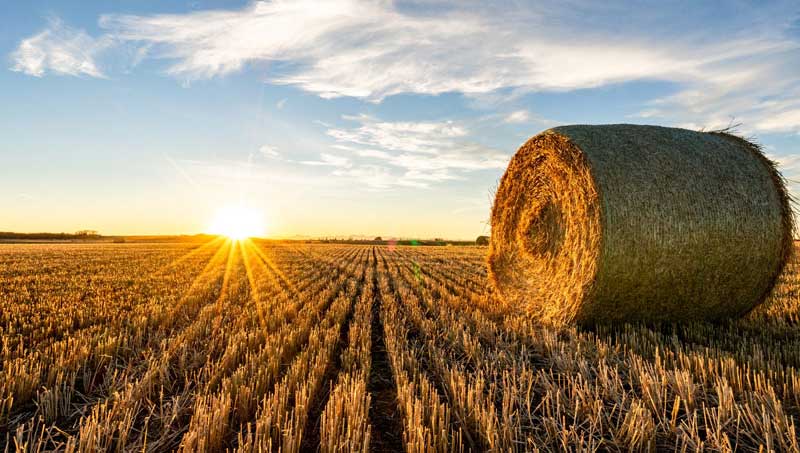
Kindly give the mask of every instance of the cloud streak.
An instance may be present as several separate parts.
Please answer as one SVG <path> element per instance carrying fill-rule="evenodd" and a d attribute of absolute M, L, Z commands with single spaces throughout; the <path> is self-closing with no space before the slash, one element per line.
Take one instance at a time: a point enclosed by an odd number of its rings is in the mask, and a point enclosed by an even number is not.
<path fill-rule="evenodd" d="M 105 36 L 98 39 L 93 38 L 84 31 L 74 29 L 65 25 L 58 19 L 51 19 L 47 28 L 43 31 L 22 41 L 17 48 L 10 56 L 13 63 L 11 70 L 37 77 L 41 77 L 48 73 L 77 76 L 105 77 L 95 61 L 98 55 L 113 45 L 113 39 L 109 36 Z"/>
<path fill-rule="evenodd" d="M 352 166 L 349 159 L 345 157 L 330 154 L 326 153 L 320 153 L 320 160 L 305 160 L 297 162 L 304 165 L 317 166 L 322 166 L 337 167 L 348 168 Z"/>
<path fill-rule="evenodd" d="M 256 2 L 240 10 L 218 10 L 144 16 L 108 14 L 98 20 L 107 33 L 97 39 L 54 22 L 45 31 L 23 41 L 13 55 L 13 69 L 40 77 L 47 72 L 102 77 L 95 58 L 112 43 L 127 43 L 147 49 L 147 57 L 165 60 L 167 73 L 184 80 L 218 77 L 273 61 L 267 79 L 270 83 L 291 85 L 326 98 L 349 96 L 375 102 L 400 93 L 431 95 L 453 92 L 485 97 L 504 90 L 518 94 L 546 91 L 569 91 L 639 80 L 659 80 L 674 83 L 676 92 L 649 103 L 640 116 L 676 123 L 695 123 L 711 127 L 729 123 L 732 116 L 764 132 L 800 132 L 800 82 L 797 71 L 800 61 L 800 41 L 790 33 L 791 19 L 798 14 L 796 3 L 776 2 L 741 7 L 732 15 L 718 7 L 693 3 L 690 16 L 672 5 L 635 8 L 620 2 L 545 2 L 535 8 L 522 4 L 497 6 L 480 3 L 438 2 L 435 8 L 412 8 L 401 2 L 360 0 L 310 1 L 311 0 Z M 511 123 L 525 121 L 517 111 L 506 118 Z"/>
<path fill-rule="evenodd" d="M 651 116 L 673 121 L 716 124 L 734 115 L 766 131 L 794 131 L 800 129 L 796 113 L 797 102 L 782 111 L 766 104 L 754 109 L 761 101 L 800 88 L 795 70 L 800 60 L 797 41 L 780 34 L 787 24 L 776 24 L 774 17 L 783 17 L 790 9 L 779 3 L 741 13 L 748 21 L 734 20 L 725 28 L 718 19 L 706 34 L 700 31 L 720 12 L 695 6 L 696 23 L 664 10 L 634 9 L 612 2 L 599 9 L 588 2 L 571 2 L 568 8 L 556 2 L 546 2 L 538 8 L 506 6 L 500 9 L 478 4 L 438 3 L 437 14 L 423 14 L 387 1 L 340 0 L 326 3 L 281 0 L 253 4 L 239 11 L 209 11 L 178 15 L 136 16 L 105 15 L 100 23 L 118 38 L 155 45 L 159 56 L 170 61 L 168 73 L 189 79 L 222 76 L 251 64 L 273 61 L 291 62 L 293 68 L 267 76 L 272 83 L 293 85 L 323 97 L 351 96 L 377 102 L 388 96 L 403 93 L 435 95 L 450 92 L 479 96 L 510 88 L 516 93 L 577 90 L 636 80 L 664 80 L 679 84 L 678 93 L 659 100 L 647 110 Z M 616 12 L 624 12 L 635 26 L 614 25 Z M 777 112 L 783 120 L 779 124 L 766 119 Z M 296 23 L 304 23 L 304 33 L 294 33 Z M 507 118 L 511 122 L 525 121 L 520 114 Z M 675 15 L 662 22 L 653 19 L 670 14 Z"/>
<path fill-rule="evenodd" d="M 339 170 L 333 174 L 361 179 L 369 186 L 379 188 L 394 186 L 425 187 L 448 180 L 461 179 L 465 173 L 482 170 L 501 169 L 507 165 L 509 156 L 502 152 L 473 142 L 468 139 L 468 129 L 463 125 L 453 121 L 431 122 L 389 122 L 365 115 L 344 118 L 357 125 L 349 128 L 329 128 L 326 133 L 338 142 L 334 147 L 340 151 L 348 152 L 357 157 L 357 162 L 352 162 L 348 159 L 338 158 L 337 163 L 347 162 L 348 171 Z M 332 162 L 331 156 L 323 154 L 322 162 Z"/>
<path fill-rule="evenodd" d="M 529 112 L 525 110 L 518 110 L 513 112 L 512 112 L 505 116 L 504 122 L 509 123 L 525 123 L 527 122 L 532 118 Z"/>
<path fill-rule="evenodd" d="M 287 73 L 272 75 L 271 82 L 294 85 L 324 97 L 350 96 L 378 101 L 387 96 L 403 93 L 438 94 L 448 92 L 480 94 L 510 87 L 531 91 L 589 88 L 622 81 L 664 76 L 686 78 L 707 60 L 709 46 L 687 53 L 691 46 L 669 48 L 635 40 L 583 38 L 573 30 L 545 27 L 541 13 L 511 8 L 488 15 L 479 10 L 447 8 L 435 15 L 410 14 L 401 11 L 392 2 L 345 0 L 326 2 L 276 0 L 271 2 L 258 2 L 240 11 L 207 11 L 184 14 L 145 16 L 105 15 L 99 23 L 119 39 L 155 45 L 155 55 L 171 61 L 168 73 L 190 79 L 222 76 L 242 69 L 246 64 L 264 61 L 290 61 L 296 63 L 296 69 Z M 302 35 L 295 32 L 298 22 L 304 24 Z M 541 22 L 539 27 L 531 27 L 529 22 Z M 561 14 L 557 8 L 542 8 Z"/>
<path fill-rule="evenodd" d="M 281 157 L 281 153 L 279 151 L 277 147 L 270 145 L 265 144 L 260 147 L 259 151 L 263 157 L 270 159 L 276 159 Z"/>

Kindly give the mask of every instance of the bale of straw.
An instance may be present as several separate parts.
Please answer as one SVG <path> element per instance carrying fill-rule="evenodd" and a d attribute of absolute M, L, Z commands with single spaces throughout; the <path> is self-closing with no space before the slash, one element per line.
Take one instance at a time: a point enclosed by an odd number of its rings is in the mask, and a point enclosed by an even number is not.
<path fill-rule="evenodd" d="M 622 124 L 595 126 L 577 125 L 552 128 L 530 139 L 517 151 L 501 180 L 493 206 L 488 266 L 491 281 L 508 309 L 524 311 L 547 324 L 681 321 L 722 319 L 741 316 L 764 300 L 791 254 L 793 227 L 789 198 L 783 178 L 755 144 L 724 132 L 699 132 L 674 128 Z"/>

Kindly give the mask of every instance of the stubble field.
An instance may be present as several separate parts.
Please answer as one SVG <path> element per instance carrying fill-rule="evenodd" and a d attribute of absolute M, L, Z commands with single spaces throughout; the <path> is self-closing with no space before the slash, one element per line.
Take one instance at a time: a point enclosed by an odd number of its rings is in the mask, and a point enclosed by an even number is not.
<path fill-rule="evenodd" d="M 0 245 L 0 444 L 8 451 L 347 451 L 655 451 L 799 451 L 797 424 L 800 414 L 800 308 L 796 262 L 792 262 L 770 300 L 743 320 L 722 325 L 703 324 L 552 330 L 514 316 L 503 317 L 487 283 L 484 247 L 406 247 L 216 240 L 208 243 Z"/>

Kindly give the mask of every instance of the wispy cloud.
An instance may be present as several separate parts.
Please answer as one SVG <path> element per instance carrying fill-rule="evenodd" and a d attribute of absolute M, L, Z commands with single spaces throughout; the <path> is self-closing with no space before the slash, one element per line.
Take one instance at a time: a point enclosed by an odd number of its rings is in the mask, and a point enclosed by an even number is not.
<path fill-rule="evenodd" d="M 499 8 L 477 4 L 441 3 L 433 15 L 401 8 L 394 3 L 350 0 L 323 2 L 277 0 L 257 3 L 239 11 L 209 11 L 178 15 L 134 16 L 106 15 L 100 23 L 120 38 L 156 45 L 160 57 L 171 61 L 168 72 L 188 79 L 223 75 L 260 61 L 289 61 L 295 63 L 289 72 L 272 74 L 271 82 L 294 85 L 324 97 L 351 96 L 376 101 L 398 93 L 441 94 L 449 91 L 481 96 L 510 88 L 517 93 L 582 89 L 635 80 L 654 79 L 680 83 L 681 93 L 663 101 L 657 116 L 686 121 L 685 116 L 697 116 L 707 122 L 732 115 L 761 98 L 781 95 L 786 87 L 775 82 L 797 79 L 786 71 L 798 65 L 797 43 L 780 34 L 784 24 L 774 23 L 790 6 L 757 7 L 741 14 L 747 21 L 702 28 L 684 17 L 676 16 L 660 24 L 652 18 L 667 14 L 650 8 L 635 9 L 611 2 L 601 9 L 589 2 L 570 2 L 569 8 L 552 1 L 533 9 L 522 5 Z M 617 12 L 624 12 L 633 26 L 615 26 Z M 695 6 L 698 21 L 712 21 L 711 12 Z M 756 124 L 775 110 L 767 108 L 751 120 Z M 304 34 L 293 33 L 296 23 L 304 23 Z M 697 110 L 697 115 L 680 115 L 679 109 Z M 792 116 L 784 127 L 791 129 L 798 125 Z M 718 106 L 732 95 L 738 100 Z M 524 121 L 519 113 L 508 120 Z M 772 13 L 772 24 L 762 19 Z"/>
<path fill-rule="evenodd" d="M 206 160 L 202 159 L 180 159 L 173 161 L 173 167 L 180 177 L 191 181 L 197 190 L 210 192 L 217 191 L 223 188 L 230 191 L 234 188 L 242 186 L 254 190 L 266 187 L 283 187 L 293 185 L 297 187 L 314 185 L 329 187 L 333 185 L 331 179 L 319 177 L 314 178 L 290 165 L 278 168 L 271 166 L 239 160 L 219 159 Z"/>
<path fill-rule="evenodd" d="M 262 61 L 290 61 L 299 63 L 293 72 L 272 75 L 271 82 L 295 85 L 324 97 L 350 96 L 378 100 L 397 93 L 437 94 L 447 92 L 488 93 L 501 88 L 520 87 L 529 90 L 562 90 L 600 86 L 609 83 L 671 74 L 676 76 L 688 74 L 698 65 L 698 51 L 688 57 L 682 52 L 691 48 L 657 48 L 649 43 L 620 39 L 583 37 L 571 28 L 557 30 L 547 26 L 540 11 L 513 8 L 497 9 L 490 14 L 474 9 L 442 8 L 437 15 L 410 14 L 403 12 L 390 2 L 343 0 L 327 2 L 277 0 L 272 2 L 259 2 L 239 11 L 210 11 L 154 16 L 110 15 L 102 17 L 100 24 L 120 39 L 156 45 L 156 56 L 172 61 L 168 69 L 170 74 L 192 79 L 219 76 L 240 70 L 247 64 Z M 561 8 L 543 8 L 555 15 L 564 13 Z M 301 35 L 294 31 L 297 23 L 305 24 Z M 533 28 L 526 19 L 538 23 Z"/>
<path fill-rule="evenodd" d="M 509 155 L 497 150 L 469 141 L 467 127 L 454 121 L 430 122 L 389 122 L 365 115 L 344 118 L 357 124 L 352 128 L 331 128 L 326 132 L 339 143 L 333 147 L 359 157 L 358 161 L 354 162 L 350 171 L 337 173 L 342 176 L 366 177 L 368 185 L 383 187 L 392 185 L 416 187 L 426 187 L 431 184 L 461 178 L 464 173 L 488 169 L 501 169 L 507 165 Z"/>
<path fill-rule="evenodd" d="M 767 151 L 767 157 L 777 162 L 781 167 L 783 169 L 794 174 L 800 173 L 800 154 L 793 154 L 777 155 L 768 150 Z"/>
<path fill-rule="evenodd" d="M 676 91 L 645 106 L 642 115 L 671 123 L 688 122 L 713 126 L 734 116 L 761 131 L 800 131 L 800 81 L 797 70 L 800 59 L 800 42 L 790 31 L 792 18 L 797 16 L 797 3 L 776 1 L 768 4 L 739 4 L 734 14 L 714 5 L 693 3 L 691 15 L 669 4 L 632 7 L 624 2 L 546 1 L 533 8 L 524 2 L 495 6 L 488 2 L 440 2 L 436 8 L 415 8 L 389 1 L 341 0 L 322 2 L 307 0 L 257 2 L 239 10 L 214 10 L 144 16 L 108 14 L 99 19 L 107 34 L 96 40 L 83 33 L 53 23 L 47 30 L 22 42 L 14 55 L 14 69 L 41 77 L 47 70 L 67 74 L 102 75 L 93 59 L 109 40 L 147 47 L 147 57 L 165 60 L 168 73 L 185 80 L 223 76 L 252 65 L 278 61 L 291 64 L 271 66 L 270 83 L 292 85 L 323 97 L 350 96 L 376 102 L 399 93 L 436 94 L 455 92 L 484 98 L 507 92 L 518 94 L 541 91 L 566 91 L 639 80 L 671 81 Z M 524 121 L 521 113 L 515 112 L 507 118 L 511 121 Z M 297 24 L 303 24 L 303 33 L 297 33 Z"/>
<path fill-rule="evenodd" d="M 329 129 L 328 134 L 339 141 L 376 147 L 395 151 L 400 150 L 418 153 L 436 153 L 444 146 L 448 146 L 453 138 L 464 137 L 467 133 L 463 127 L 451 121 L 439 122 L 384 122 L 366 115 L 346 116 L 343 119 L 359 123 L 359 127 L 348 129 Z"/>
<path fill-rule="evenodd" d="M 781 173 L 786 179 L 790 191 L 796 198 L 798 193 L 800 193 L 800 153 L 776 154 L 774 148 L 766 148 L 766 153 L 767 157 L 776 162 Z M 795 204 L 794 208 L 796 217 L 800 215 Z"/>
<path fill-rule="evenodd" d="M 792 131 L 800 133 L 800 102 L 797 102 L 797 108 L 785 110 L 781 112 L 763 119 L 754 125 L 757 129 L 766 131 L 785 132 Z"/>
<path fill-rule="evenodd" d="M 429 185 L 424 182 L 405 177 L 405 175 L 398 175 L 386 166 L 370 164 L 363 164 L 352 168 L 335 170 L 332 174 L 335 176 L 352 180 L 357 181 L 368 189 L 382 190 L 397 187 L 426 188 Z"/>
<path fill-rule="evenodd" d="M 529 121 L 531 117 L 530 113 L 526 110 L 519 110 L 512 112 L 505 116 L 504 121 L 508 123 L 524 123 Z"/>
<path fill-rule="evenodd" d="M 348 158 L 334 155 L 326 153 L 320 153 L 320 160 L 305 160 L 297 162 L 304 165 L 319 166 L 342 167 L 347 168 L 351 166 L 351 162 Z"/>
<path fill-rule="evenodd" d="M 777 163 L 783 175 L 789 179 L 790 185 L 796 188 L 796 187 L 800 186 L 800 153 L 776 154 L 774 149 L 766 149 L 766 156 Z"/>
<path fill-rule="evenodd" d="M 800 61 L 800 43 L 757 41 L 739 43 L 740 48 L 729 52 L 736 56 L 730 59 L 725 59 L 726 51 L 720 51 L 721 55 L 698 68 L 698 77 L 682 85 L 678 92 L 652 101 L 640 113 L 640 117 L 672 120 L 682 124 L 693 124 L 709 130 L 724 127 L 732 123 L 741 123 L 745 132 L 800 132 L 800 74 L 796 69 Z"/>
<path fill-rule="evenodd" d="M 281 155 L 276 146 L 266 145 L 260 146 L 259 151 L 264 157 L 273 159 L 275 158 L 279 158 Z"/>
<path fill-rule="evenodd" d="M 84 75 L 94 77 L 104 77 L 103 73 L 98 66 L 95 60 L 98 54 L 109 48 L 113 43 L 113 38 L 106 36 L 96 39 L 92 37 L 82 30 L 74 29 L 65 25 L 61 20 L 53 18 L 45 30 L 22 41 L 10 57 L 13 64 L 11 70 L 21 72 L 32 76 L 41 77 L 48 73 L 77 76 Z"/>

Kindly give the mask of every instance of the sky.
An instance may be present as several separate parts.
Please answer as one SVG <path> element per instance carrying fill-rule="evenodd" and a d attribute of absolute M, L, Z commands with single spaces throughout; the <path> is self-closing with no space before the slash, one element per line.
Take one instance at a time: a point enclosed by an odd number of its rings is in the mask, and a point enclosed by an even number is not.
<path fill-rule="evenodd" d="M 364 1 L 358 0 L 241 2 L 231 1 L 44 1 L 0 2 L 0 206 L 0 230 L 29 232 L 95 229 L 104 234 L 188 234 L 206 231 L 216 212 L 229 205 L 244 205 L 266 217 L 266 234 L 276 237 L 375 235 L 405 237 L 468 239 L 487 233 L 492 193 L 513 153 L 528 138 L 550 127 L 565 124 L 639 123 L 711 130 L 739 123 L 738 132 L 757 141 L 784 172 L 796 197 L 800 192 L 800 134 L 800 2 L 589 1 Z"/>

